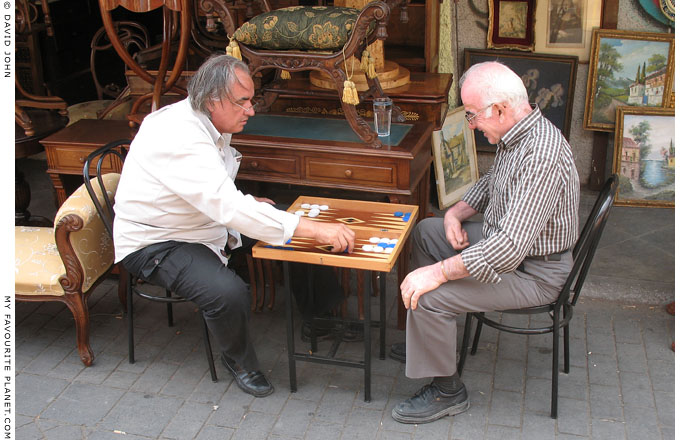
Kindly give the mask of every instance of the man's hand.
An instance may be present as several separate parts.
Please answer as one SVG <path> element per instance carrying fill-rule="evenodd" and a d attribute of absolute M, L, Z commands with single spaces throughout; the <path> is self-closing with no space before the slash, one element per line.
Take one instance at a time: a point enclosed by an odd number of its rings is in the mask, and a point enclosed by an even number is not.
<path fill-rule="evenodd" d="M 410 309 L 415 310 L 419 299 L 422 295 L 439 287 L 444 280 L 440 280 L 437 274 L 438 270 L 432 265 L 418 268 L 406 276 L 400 287 L 402 299 L 406 309 Z"/>
<path fill-rule="evenodd" d="M 271 205 L 275 205 L 275 203 L 272 199 L 261 197 L 251 196 L 258 202 L 263 202 L 267 203 Z"/>
<path fill-rule="evenodd" d="M 315 222 L 301 217 L 294 234 L 296 236 L 307 237 L 315 239 L 320 244 L 326 244 L 332 246 L 331 252 L 335 253 L 346 252 L 353 252 L 355 244 L 355 232 L 344 224 L 326 223 Z"/>
<path fill-rule="evenodd" d="M 444 217 L 444 227 L 447 240 L 455 250 L 460 250 L 469 246 L 468 234 L 464 229 L 460 220 L 456 217 L 448 215 Z"/>

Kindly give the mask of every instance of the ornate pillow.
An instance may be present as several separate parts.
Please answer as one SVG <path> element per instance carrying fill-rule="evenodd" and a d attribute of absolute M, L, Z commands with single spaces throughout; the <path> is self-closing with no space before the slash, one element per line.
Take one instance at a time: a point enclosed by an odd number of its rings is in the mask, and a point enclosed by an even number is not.
<path fill-rule="evenodd" d="M 264 13 L 254 17 L 237 29 L 233 36 L 235 40 L 249 46 L 264 49 L 285 50 L 289 49 L 306 50 L 333 50 L 342 48 L 348 40 L 360 11 L 353 8 L 326 6 L 294 6 Z"/>

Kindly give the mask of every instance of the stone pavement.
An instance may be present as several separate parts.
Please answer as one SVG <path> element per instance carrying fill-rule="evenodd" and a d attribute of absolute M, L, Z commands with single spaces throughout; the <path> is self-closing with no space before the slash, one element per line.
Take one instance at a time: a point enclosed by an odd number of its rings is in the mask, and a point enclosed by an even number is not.
<path fill-rule="evenodd" d="M 263 400 L 242 393 L 216 357 L 219 382 L 211 382 L 201 339 L 199 322 L 192 304 L 175 305 L 175 327 L 168 327 L 163 306 L 135 299 L 136 364 L 127 363 L 126 321 L 122 318 L 114 280 L 108 278 L 91 297 L 91 342 L 96 358 L 93 366 L 84 368 L 76 351 L 74 324 L 70 312 L 59 303 L 17 303 L 16 356 L 17 439 L 415 439 L 674 439 L 674 354 L 670 348 L 674 335 L 674 319 L 661 306 L 629 305 L 585 297 L 577 306 L 571 328 L 571 369 L 568 375 L 560 373 L 559 420 L 549 418 L 551 335 L 529 336 L 502 334 L 485 326 L 477 355 L 469 357 L 463 377 L 470 393 L 471 407 L 466 413 L 418 426 L 393 422 L 390 411 L 395 404 L 411 395 L 426 381 L 406 379 L 403 364 L 389 358 L 380 361 L 374 354 L 371 403 L 363 402 L 363 370 L 297 362 L 297 393 L 289 393 L 283 289 L 279 288 L 275 309 L 251 315 L 252 332 L 260 360 L 277 391 Z M 395 328 L 394 272 L 387 281 L 388 326 L 387 344 L 404 340 L 404 332 Z M 362 343 L 343 343 L 337 356 L 361 358 Z M 373 333 L 375 354 L 378 347 L 377 331 Z M 298 340 L 298 349 L 305 350 L 307 345 Z M 457 322 L 461 338 L 463 318 Z"/>

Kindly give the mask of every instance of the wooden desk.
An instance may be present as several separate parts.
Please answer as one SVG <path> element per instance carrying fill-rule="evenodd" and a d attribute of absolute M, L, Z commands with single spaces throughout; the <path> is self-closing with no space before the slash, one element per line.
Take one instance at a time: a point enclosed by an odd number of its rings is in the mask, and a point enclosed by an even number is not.
<path fill-rule="evenodd" d="M 288 208 L 287 212 L 309 211 L 300 207 L 304 204 L 328 205 L 328 209 L 322 211 L 311 220 L 332 223 L 343 222 L 355 231 L 355 247 L 351 253 L 332 253 L 324 246 L 317 246 L 313 239 L 295 236 L 285 245 L 275 246 L 259 241 L 252 249 L 253 257 L 284 261 L 285 285 L 290 286 L 288 262 L 307 263 L 311 269 L 315 265 L 321 265 L 364 270 L 369 274 L 373 272 L 384 272 L 379 275 L 380 289 L 379 322 L 371 322 L 371 313 L 370 292 L 364 294 L 364 320 L 346 320 L 363 326 L 364 340 L 364 361 L 353 361 L 334 357 L 338 347 L 337 341 L 326 356 L 316 355 L 317 347 L 315 332 L 312 332 L 311 349 L 309 353 L 295 353 L 292 305 L 289 292 L 286 301 L 289 371 L 291 391 L 296 392 L 296 360 L 365 369 L 365 387 L 364 400 L 368 403 L 371 399 L 371 325 L 377 325 L 380 331 L 380 358 L 385 360 L 385 331 L 386 327 L 385 286 L 385 274 L 391 271 L 398 259 L 416 221 L 418 214 L 418 206 L 301 196 Z M 378 253 L 366 247 L 372 246 L 370 241 L 372 237 L 388 239 L 385 250 L 381 248 Z M 309 276 L 308 291 L 312 299 L 314 294 L 313 276 Z M 367 286 L 371 287 L 371 282 L 365 282 Z"/>
<path fill-rule="evenodd" d="M 40 141 L 45 148 L 47 159 L 47 172 L 56 190 L 58 205 L 62 205 L 66 199 L 78 186 L 70 185 L 68 176 L 79 176 L 79 181 L 83 184 L 83 168 L 86 157 L 93 151 L 109 142 L 120 139 L 133 139 L 135 132 L 130 128 L 127 120 L 99 120 L 83 119 L 47 137 Z M 106 164 L 105 172 L 121 172 L 121 164 L 113 162 Z"/>

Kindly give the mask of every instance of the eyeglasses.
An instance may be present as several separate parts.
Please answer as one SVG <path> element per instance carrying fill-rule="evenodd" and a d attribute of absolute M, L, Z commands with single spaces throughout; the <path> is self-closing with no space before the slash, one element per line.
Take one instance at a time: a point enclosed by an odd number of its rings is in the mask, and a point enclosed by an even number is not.
<path fill-rule="evenodd" d="M 482 113 L 489 108 L 495 104 L 491 103 L 477 112 L 475 113 L 468 111 L 465 112 L 465 117 L 467 122 L 470 123 L 481 113 Z"/>
<path fill-rule="evenodd" d="M 245 105 L 241 104 L 240 103 L 228 100 L 230 103 L 240 108 L 246 113 L 250 113 L 250 111 L 255 110 L 259 103 L 257 102 L 252 98 L 253 99 L 244 101 Z M 251 105 L 247 108 L 246 103 L 250 103 Z"/>

